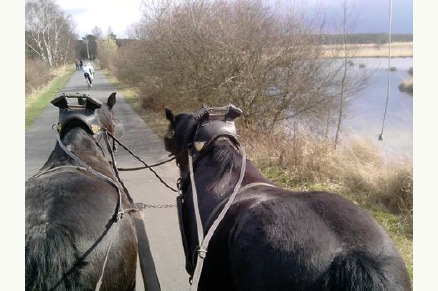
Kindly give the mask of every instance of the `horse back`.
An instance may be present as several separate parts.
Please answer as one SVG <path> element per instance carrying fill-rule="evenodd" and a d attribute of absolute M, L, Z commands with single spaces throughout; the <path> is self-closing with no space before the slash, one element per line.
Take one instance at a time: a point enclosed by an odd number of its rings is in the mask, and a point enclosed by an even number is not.
<path fill-rule="evenodd" d="M 349 201 L 335 194 L 323 192 L 303 193 L 292 192 L 277 188 L 261 186 L 247 190 L 239 196 L 221 223 L 212 239 L 206 260 L 202 283 L 219 287 L 207 290 L 219 290 L 224 287 L 228 290 L 389 290 L 410 290 L 410 284 L 404 263 L 389 237 L 379 224 L 364 211 Z"/>
<path fill-rule="evenodd" d="M 117 209 L 118 193 L 113 186 L 91 175 L 77 171 L 71 171 L 51 174 L 29 179 L 26 183 L 26 248 L 25 252 L 26 260 L 26 290 L 47 290 L 56 286 L 60 290 L 93 290 L 102 272 L 107 250 L 111 244 L 105 268 L 102 289 L 118 289 L 135 288 L 135 266 L 137 248 L 133 226 L 128 215 L 117 223 L 113 223 L 114 215 Z M 119 253 L 125 254 L 120 258 Z"/>

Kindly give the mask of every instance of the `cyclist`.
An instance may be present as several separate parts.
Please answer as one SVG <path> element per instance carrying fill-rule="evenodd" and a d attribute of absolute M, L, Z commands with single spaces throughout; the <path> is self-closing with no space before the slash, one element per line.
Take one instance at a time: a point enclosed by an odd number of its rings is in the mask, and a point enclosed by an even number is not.
<path fill-rule="evenodd" d="M 91 86 L 92 88 L 92 84 L 94 77 L 94 69 L 91 64 L 87 62 L 83 65 L 82 69 L 85 79 L 88 80 L 90 88 Z"/>

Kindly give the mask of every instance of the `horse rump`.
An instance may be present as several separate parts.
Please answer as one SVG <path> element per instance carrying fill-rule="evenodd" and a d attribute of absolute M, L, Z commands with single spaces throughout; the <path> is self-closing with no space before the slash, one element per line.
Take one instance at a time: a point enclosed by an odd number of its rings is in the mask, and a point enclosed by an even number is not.
<path fill-rule="evenodd" d="M 323 278 L 324 290 L 330 291 L 341 290 L 349 291 L 386 290 L 409 290 L 410 282 L 405 280 L 402 282 L 398 281 L 406 278 L 405 274 L 404 263 L 397 257 L 390 257 L 386 256 L 378 257 L 374 257 L 364 251 L 357 250 L 351 252 L 339 254 L 335 257 Z"/>
<path fill-rule="evenodd" d="M 50 290 L 59 288 L 59 290 L 74 290 L 83 289 L 81 290 L 93 289 L 93 286 L 85 286 L 78 281 L 80 270 L 86 263 L 73 263 L 78 260 L 75 256 L 75 251 L 72 243 L 67 235 L 60 235 L 61 229 L 52 229 L 47 231 L 40 230 L 30 239 L 26 238 L 25 257 L 25 282 L 26 290 Z"/>

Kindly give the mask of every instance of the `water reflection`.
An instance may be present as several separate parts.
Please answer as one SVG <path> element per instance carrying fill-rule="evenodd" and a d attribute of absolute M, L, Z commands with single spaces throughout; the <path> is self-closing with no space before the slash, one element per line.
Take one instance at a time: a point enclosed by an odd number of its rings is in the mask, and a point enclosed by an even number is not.
<path fill-rule="evenodd" d="M 349 108 L 346 120 L 344 122 L 344 135 L 351 137 L 357 137 L 363 139 L 368 139 L 379 148 L 386 157 L 390 159 L 407 158 L 412 160 L 413 154 L 413 96 L 407 93 L 400 91 L 398 87 L 404 81 L 412 78 L 408 72 L 409 68 L 413 67 L 413 58 L 395 58 L 391 60 L 391 66 L 397 69 L 390 74 L 390 92 L 385 122 L 383 123 L 384 112 L 387 99 L 388 77 L 388 58 L 359 58 L 353 60 L 354 65 L 362 70 L 368 70 L 370 74 L 369 82 L 366 89 L 356 94 L 355 99 L 351 104 Z M 382 129 L 383 124 L 383 140 L 379 141 L 378 137 Z M 362 63 L 362 68 L 358 67 Z"/>

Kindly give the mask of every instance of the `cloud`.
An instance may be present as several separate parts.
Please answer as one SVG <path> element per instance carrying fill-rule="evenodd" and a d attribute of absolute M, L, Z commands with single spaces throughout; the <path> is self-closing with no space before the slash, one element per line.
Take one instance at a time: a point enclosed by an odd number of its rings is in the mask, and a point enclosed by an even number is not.
<path fill-rule="evenodd" d="M 141 19 L 142 15 L 142 4 L 144 0 L 57 0 L 57 2 L 67 14 L 71 14 L 77 25 L 77 32 L 81 38 L 91 32 L 94 27 L 99 27 L 105 35 L 110 27 L 118 37 L 127 37 L 127 28 Z M 352 28 L 354 32 L 367 33 L 373 33 L 380 32 L 387 33 L 389 30 L 388 22 L 389 12 L 389 6 L 388 1 L 376 0 L 348 0 L 347 2 L 354 10 L 357 15 L 355 24 Z M 335 22 L 339 17 L 342 6 L 343 0 L 265 0 L 273 5 L 284 5 L 289 8 L 303 9 L 312 15 L 319 11 L 327 14 Z M 413 0 L 393 0 L 393 33 L 413 33 Z"/>
<path fill-rule="evenodd" d="M 127 28 L 132 24 L 138 22 L 142 17 L 141 6 L 142 0 L 91 0 L 87 1 L 83 0 L 77 0 L 73 1 L 69 0 L 58 0 L 57 2 L 66 14 L 70 14 L 76 23 L 76 27 L 79 37 L 82 37 L 90 33 L 96 26 L 100 28 L 105 35 L 108 31 L 108 28 L 111 27 L 112 32 L 119 37 L 127 37 L 126 32 Z"/>

